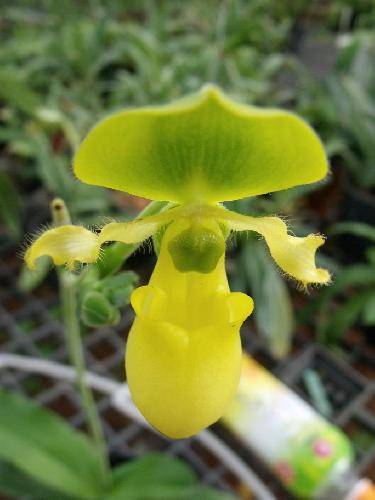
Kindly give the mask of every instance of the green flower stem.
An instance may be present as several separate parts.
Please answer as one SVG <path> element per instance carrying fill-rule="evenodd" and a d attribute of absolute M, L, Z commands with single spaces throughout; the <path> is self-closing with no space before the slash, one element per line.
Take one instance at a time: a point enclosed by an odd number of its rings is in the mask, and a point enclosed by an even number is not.
<path fill-rule="evenodd" d="M 82 403 L 84 408 L 89 429 L 98 452 L 101 462 L 103 477 L 104 479 L 109 469 L 107 450 L 106 444 L 99 416 L 97 410 L 92 391 L 85 381 L 85 374 L 86 370 L 82 343 L 80 325 L 77 312 L 77 287 L 78 277 L 69 271 L 62 270 L 59 274 L 60 289 L 62 310 L 67 337 L 68 346 L 71 363 L 74 367 L 76 372 L 76 382 L 82 398 Z"/>
<path fill-rule="evenodd" d="M 86 383 L 85 378 L 86 369 L 82 341 L 80 323 L 78 313 L 78 299 L 77 301 L 78 290 L 77 286 L 81 276 L 64 269 L 60 269 L 58 273 L 59 281 L 59 286 L 63 317 L 70 359 L 71 364 L 74 366 L 76 375 L 76 383 L 81 396 L 82 403 L 90 433 L 92 437 L 100 458 L 103 477 L 104 482 L 109 469 L 107 449 L 103 431 L 92 391 Z M 71 223 L 70 214 L 63 200 L 57 198 L 52 201 L 50 208 L 51 208 L 53 224 L 56 227 Z"/>
<path fill-rule="evenodd" d="M 107 449 L 103 431 L 92 391 L 85 382 L 85 374 L 86 370 L 78 311 L 78 287 L 82 274 L 75 274 L 62 268 L 58 273 L 63 317 L 67 336 L 67 340 L 71 364 L 75 367 L 77 385 L 80 392 L 88 426 L 101 461 L 103 477 L 104 481 L 109 469 Z M 121 243 L 116 243 L 106 248 L 98 266 L 101 276 L 114 273 L 120 268 L 125 260 L 134 252 L 138 245 L 128 245 Z M 62 199 L 54 199 L 51 204 L 52 219 L 55 227 L 71 223 L 69 213 L 65 204 Z M 152 215 L 161 211 L 168 205 L 164 202 L 151 202 L 137 217 Z"/>

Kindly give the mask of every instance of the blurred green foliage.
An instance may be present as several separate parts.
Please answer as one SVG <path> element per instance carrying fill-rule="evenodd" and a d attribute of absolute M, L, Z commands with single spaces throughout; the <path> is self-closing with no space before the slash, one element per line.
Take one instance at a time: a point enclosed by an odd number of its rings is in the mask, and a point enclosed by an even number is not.
<path fill-rule="evenodd" d="M 174 457 L 159 453 L 151 453 L 112 468 L 105 476 L 101 473 L 100 462 L 94 446 L 84 433 L 72 429 L 62 418 L 22 396 L 0 390 L 0 433 L 2 444 L 0 451 L 0 487 L 2 492 L 14 498 L 29 498 L 37 500 L 97 500 L 101 499 L 112 500 L 139 500 L 182 499 L 198 498 L 204 500 L 234 500 L 233 495 L 200 484 L 196 475 L 186 463 Z"/>
<path fill-rule="evenodd" d="M 375 186 L 375 149 L 373 143 L 375 132 L 375 73 L 372 62 L 375 58 L 375 32 L 359 32 L 339 36 L 335 39 L 337 55 L 333 70 L 327 74 L 323 81 L 316 81 L 307 73 L 302 80 L 306 85 L 307 91 L 299 93 L 300 110 L 314 122 L 321 132 L 331 157 L 341 160 L 342 164 L 348 171 L 351 181 L 360 188 L 373 190 Z"/>
<path fill-rule="evenodd" d="M 298 234 L 313 230 L 322 232 L 337 222 L 374 224 L 375 150 L 372 143 L 375 130 L 375 74 L 373 70 L 375 9 L 372 0 L 296 0 L 209 0 L 205 1 L 139 0 L 92 0 L 88 2 L 42 0 L 38 1 L 19 0 L 3 5 L 0 23 L 0 145 L 3 158 L 0 171 L 3 191 L 6 185 L 7 203 L 0 203 L 0 215 L 8 225 L 10 237 L 18 238 L 27 215 L 18 201 L 38 189 L 65 200 L 75 221 L 97 221 L 97 214 L 112 215 L 118 205 L 108 191 L 78 183 L 71 174 L 70 165 L 75 148 L 89 128 L 100 118 L 123 107 L 164 102 L 197 89 L 207 81 L 216 82 L 232 95 L 246 102 L 262 105 L 287 107 L 300 113 L 315 127 L 326 145 L 332 164 L 332 176 L 319 186 L 300 188 L 231 204 L 240 212 L 259 214 L 280 213 L 300 224 L 291 228 Z M 234 287 L 250 291 L 258 300 L 254 315 L 259 333 L 263 335 L 273 354 L 281 357 L 287 352 L 292 332 L 301 319 L 292 317 L 291 295 L 262 245 L 245 237 L 228 261 Z M 350 284 L 341 289 L 339 302 L 336 293 L 324 290 L 312 292 L 309 301 L 319 309 L 322 302 L 329 301 L 328 311 L 352 302 Z M 345 270 L 339 237 L 335 237 L 321 260 L 336 272 L 337 281 Z M 370 265 L 360 256 L 351 256 L 354 240 L 345 244 L 353 265 Z M 349 324 L 355 324 L 359 316 L 353 313 L 350 320 L 330 337 L 339 339 Z M 320 332 L 329 328 L 318 313 L 314 327 Z M 353 206 L 353 188 L 358 190 L 363 209 Z M 24 275 L 25 289 L 39 282 Z M 40 280 L 48 270 L 47 261 L 40 271 Z M 356 233 L 366 247 L 369 240 Z M 340 193 L 332 196 L 332 186 Z M 121 256 L 126 249 L 116 248 Z M 329 335 L 319 335 L 325 341 Z"/>
<path fill-rule="evenodd" d="M 322 291 L 302 312 L 302 321 L 308 321 L 312 317 L 316 318 L 317 339 L 328 346 L 336 347 L 343 336 L 353 325 L 358 324 L 363 328 L 375 328 L 375 246 L 369 246 L 366 261 L 342 267 L 337 273 L 333 283 Z M 374 228 L 367 226 L 369 239 L 374 243 Z M 346 226 L 347 232 L 356 232 L 357 225 Z M 357 228 L 363 234 L 365 225 L 361 225 Z"/>

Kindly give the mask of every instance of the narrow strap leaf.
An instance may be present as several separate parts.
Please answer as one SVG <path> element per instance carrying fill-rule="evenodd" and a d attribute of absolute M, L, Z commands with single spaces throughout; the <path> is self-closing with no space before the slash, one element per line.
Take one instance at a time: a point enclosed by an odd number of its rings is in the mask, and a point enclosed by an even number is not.
<path fill-rule="evenodd" d="M 34 480 L 67 495 L 71 498 L 100 498 L 102 490 L 100 467 L 94 448 L 84 434 L 71 429 L 65 421 L 50 411 L 40 408 L 34 403 L 23 397 L 0 390 L 0 460 L 10 464 Z"/>

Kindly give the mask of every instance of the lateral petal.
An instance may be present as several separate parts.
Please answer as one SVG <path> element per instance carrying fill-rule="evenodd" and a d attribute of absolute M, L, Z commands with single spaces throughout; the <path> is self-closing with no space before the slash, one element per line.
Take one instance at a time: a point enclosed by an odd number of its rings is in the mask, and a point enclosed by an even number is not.
<path fill-rule="evenodd" d="M 229 228 L 234 231 L 255 231 L 262 235 L 265 239 L 270 251 L 271 255 L 277 264 L 285 273 L 306 285 L 310 283 L 325 284 L 330 281 L 330 275 L 328 271 L 324 269 L 316 267 L 315 260 L 315 255 L 317 250 L 325 241 L 323 236 L 316 234 L 311 234 L 305 237 L 297 237 L 288 233 L 288 227 L 282 219 L 273 216 L 267 217 L 250 217 L 216 207 L 210 207 L 210 215 L 227 223 Z"/>
<path fill-rule="evenodd" d="M 35 269 L 35 262 L 40 256 L 47 255 L 51 257 L 55 265 L 60 265 L 65 264 L 69 267 L 73 266 L 75 262 L 88 263 L 94 262 L 98 259 L 100 250 L 100 245 L 96 234 L 80 226 L 69 225 L 65 225 L 45 231 L 42 235 L 38 237 L 25 253 L 25 260 L 27 265 L 31 270 Z"/>

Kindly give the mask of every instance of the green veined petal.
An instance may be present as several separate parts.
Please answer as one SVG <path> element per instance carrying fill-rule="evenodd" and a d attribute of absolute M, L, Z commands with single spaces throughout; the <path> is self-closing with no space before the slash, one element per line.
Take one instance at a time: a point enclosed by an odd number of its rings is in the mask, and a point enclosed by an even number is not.
<path fill-rule="evenodd" d="M 47 255 L 51 257 L 55 265 L 67 264 L 71 268 L 76 261 L 84 263 L 91 263 L 96 261 L 99 257 L 100 245 L 96 234 L 80 226 L 67 225 L 51 229 L 46 231 L 38 238 L 35 241 L 27 251 L 25 255 L 25 259 L 27 266 L 31 269 L 35 269 L 35 262 L 40 256 Z"/>
<path fill-rule="evenodd" d="M 235 103 L 214 86 L 208 84 L 197 94 L 164 106 L 140 108 L 117 113 L 101 122 L 90 132 L 79 148 L 74 161 L 74 169 L 78 178 L 85 182 L 117 189 L 155 200 L 170 200 L 182 203 L 194 201 L 203 202 L 238 199 L 243 197 L 275 191 L 320 180 L 327 174 L 327 160 L 321 142 L 313 130 L 302 120 L 290 112 L 274 109 L 264 109 Z"/>
<path fill-rule="evenodd" d="M 212 207 L 206 210 L 206 215 L 210 214 L 213 217 L 224 220 L 228 223 L 229 228 L 235 231 L 255 231 L 262 235 L 265 239 L 270 251 L 271 255 L 278 265 L 285 273 L 299 281 L 305 285 L 309 283 L 325 284 L 330 281 L 330 275 L 328 271 L 324 269 L 316 267 L 315 260 L 315 255 L 316 251 L 324 242 L 324 238 L 320 235 L 311 234 L 306 237 L 298 237 L 288 234 L 288 229 L 286 224 L 278 217 L 251 217 L 242 215 L 219 208 Z"/>

